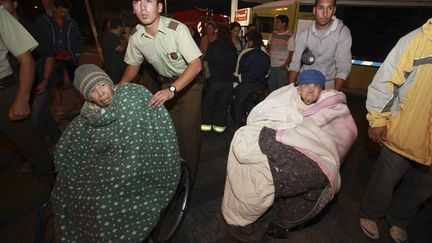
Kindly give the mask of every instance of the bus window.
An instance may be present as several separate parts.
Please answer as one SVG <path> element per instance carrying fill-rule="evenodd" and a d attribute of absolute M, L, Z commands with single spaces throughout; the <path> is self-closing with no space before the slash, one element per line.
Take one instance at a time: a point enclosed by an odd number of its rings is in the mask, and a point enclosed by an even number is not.
<path fill-rule="evenodd" d="M 274 24 L 274 18 L 272 17 L 255 17 L 254 22 L 255 20 L 255 25 L 257 26 L 259 31 L 262 33 L 271 33 L 273 32 Z"/>
<path fill-rule="evenodd" d="M 336 16 L 344 21 L 344 23 L 350 28 L 353 41 L 352 44 L 352 51 L 353 59 L 361 60 L 365 60 L 377 62 L 382 62 L 400 37 L 424 24 L 431 16 L 432 8 L 424 7 L 369 7 L 340 5 L 342 6 L 337 6 Z"/>
<path fill-rule="evenodd" d="M 301 7 L 300 8 L 299 11 L 302 12 L 308 12 L 312 13 L 313 11 L 313 5 L 308 5 L 303 4 L 299 6 Z"/>

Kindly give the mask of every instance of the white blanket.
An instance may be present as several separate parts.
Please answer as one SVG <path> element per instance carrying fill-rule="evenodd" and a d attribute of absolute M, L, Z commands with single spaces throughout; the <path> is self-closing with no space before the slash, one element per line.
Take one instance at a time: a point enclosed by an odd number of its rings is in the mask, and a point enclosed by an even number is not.
<path fill-rule="evenodd" d="M 298 94 L 297 88 L 292 85 L 288 85 L 275 91 L 253 109 L 248 118 L 247 125 L 239 129 L 235 134 L 232 141 L 228 158 L 227 173 L 224 196 L 222 204 L 222 213 L 227 223 L 236 226 L 245 226 L 256 221 L 261 216 L 272 206 L 274 199 L 274 188 L 272 176 L 266 156 L 261 151 L 258 144 L 259 133 L 264 126 L 277 130 L 276 140 L 293 147 L 315 161 L 329 180 L 335 195 L 340 187 L 340 178 L 339 171 L 341 159 L 347 154 L 357 135 L 357 129 L 347 106 L 345 94 L 332 90 L 323 90 L 316 104 L 301 113 L 296 101 Z"/>

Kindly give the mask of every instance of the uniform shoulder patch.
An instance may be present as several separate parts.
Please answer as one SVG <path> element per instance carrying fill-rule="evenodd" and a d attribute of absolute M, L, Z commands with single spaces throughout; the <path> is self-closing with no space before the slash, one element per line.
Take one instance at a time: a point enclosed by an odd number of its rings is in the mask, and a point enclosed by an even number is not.
<path fill-rule="evenodd" d="M 179 25 L 179 23 L 175 21 L 171 20 L 168 25 L 167 27 L 170 29 L 171 29 L 175 31 Z"/>

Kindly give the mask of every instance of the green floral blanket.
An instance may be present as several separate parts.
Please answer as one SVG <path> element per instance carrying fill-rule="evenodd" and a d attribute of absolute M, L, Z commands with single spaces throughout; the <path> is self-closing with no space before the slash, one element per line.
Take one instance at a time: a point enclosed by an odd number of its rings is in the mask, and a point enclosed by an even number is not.
<path fill-rule="evenodd" d="M 55 164 L 58 174 L 52 197 L 53 207 L 55 215 L 55 230 L 57 242 L 140 242 L 146 238 L 158 221 L 160 212 L 167 204 L 175 192 L 180 176 L 180 158 L 174 129 L 169 115 L 165 108 L 151 108 L 147 106 L 151 93 L 141 85 L 125 84 L 115 89 L 113 103 L 106 109 L 91 106 L 88 102 L 82 107 L 81 114 L 74 119 L 63 134 L 55 154 Z"/>

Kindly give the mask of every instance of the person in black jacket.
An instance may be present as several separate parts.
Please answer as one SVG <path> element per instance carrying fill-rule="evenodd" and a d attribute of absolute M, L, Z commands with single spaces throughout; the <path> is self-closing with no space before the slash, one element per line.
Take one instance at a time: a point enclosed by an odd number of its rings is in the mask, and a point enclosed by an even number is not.
<path fill-rule="evenodd" d="M 257 102 L 256 98 L 259 92 L 262 92 L 265 79 L 268 73 L 270 66 L 270 59 L 267 53 L 263 51 L 262 35 L 257 31 L 252 31 L 247 33 L 248 47 L 240 53 L 235 71 L 235 76 L 237 76 L 239 83 L 235 91 L 235 97 L 232 108 L 234 124 L 237 128 L 244 124 L 244 118 L 247 112 L 249 112 Z"/>
<path fill-rule="evenodd" d="M 73 75 L 75 68 L 79 62 L 79 58 L 82 51 L 81 34 L 77 22 L 70 17 L 69 12 L 72 6 L 69 0 L 54 0 L 53 16 L 46 13 L 37 17 L 35 24 L 35 30 L 34 32 L 35 38 L 40 44 L 37 49 L 39 56 L 36 60 L 37 79 L 36 80 L 35 95 L 33 99 L 33 104 L 32 121 L 33 125 L 40 136 L 47 135 L 50 139 L 51 144 L 56 144 L 61 135 L 61 131 L 50 113 L 49 108 L 53 91 L 58 86 L 63 86 L 64 78 L 66 75 L 69 80 L 73 80 Z M 57 95 L 58 103 L 60 103 L 60 94 Z"/>
<path fill-rule="evenodd" d="M 233 83 L 235 80 L 234 73 L 237 57 L 237 51 L 232 43 L 229 29 L 225 26 L 220 26 L 217 39 L 209 45 L 205 58 L 208 62 L 211 75 L 208 81 L 206 93 L 203 100 L 202 109 L 202 117 L 201 130 L 207 132 L 212 130 L 218 133 L 224 133 L 227 123 L 227 115 L 228 107 L 232 100 L 233 90 Z"/>
<path fill-rule="evenodd" d="M 128 36 L 123 36 L 124 28 L 122 21 L 119 19 L 115 18 L 110 21 L 110 27 L 107 33 L 103 37 L 101 43 L 103 52 L 104 60 L 104 68 L 107 73 L 116 85 L 121 79 L 125 69 L 127 65 L 124 61 L 124 58 L 127 46 Z"/>

